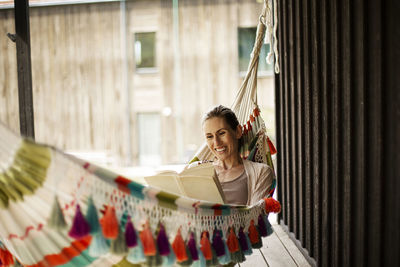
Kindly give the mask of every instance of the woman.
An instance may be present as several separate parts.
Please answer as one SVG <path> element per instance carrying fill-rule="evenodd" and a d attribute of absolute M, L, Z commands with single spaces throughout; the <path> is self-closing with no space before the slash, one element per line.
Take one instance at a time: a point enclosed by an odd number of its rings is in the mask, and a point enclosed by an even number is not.
<path fill-rule="evenodd" d="M 202 122 L 203 130 L 207 143 L 207 145 L 217 159 L 213 162 L 225 195 L 227 204 L 246 205 L 253 205 L 266 196 L 269 191 L 274 179 L 274 172 L 268 165 L 254 162 L 242 159 L 239 153 L 240 144 L 242 133 L 241 127 L 234 112 L 230 109 L 221 105 L 214 108 L 205 115 Z"/>

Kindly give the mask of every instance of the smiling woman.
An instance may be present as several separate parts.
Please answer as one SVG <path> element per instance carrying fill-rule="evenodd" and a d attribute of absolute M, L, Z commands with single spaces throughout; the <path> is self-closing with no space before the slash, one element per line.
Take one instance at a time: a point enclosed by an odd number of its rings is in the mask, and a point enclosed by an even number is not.
<path fill-rule="evenodd" d="M 214 163 L 218 178 L 221 183 L 227 203 L 239 205 L 251 205 L 266 197 L 273 183 L 274 175 L 272 168 L 265 164 L 249 161 L 241 158 L 239 151 L 241 143 L 242 129 L 234 112 L 228 108 L 221 105 L 214 108 L 204 115 L 202 126 L 208 148 L 210 149 L 215 158 Z"/>

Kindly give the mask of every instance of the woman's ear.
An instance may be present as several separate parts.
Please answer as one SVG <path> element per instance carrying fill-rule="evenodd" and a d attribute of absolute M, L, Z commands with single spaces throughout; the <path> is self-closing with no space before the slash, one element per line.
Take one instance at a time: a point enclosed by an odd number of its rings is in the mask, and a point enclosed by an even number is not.
<path fill-rule="evenodd" d="M 240 124 L 237 126 L 236 133 L 236 138 L 239 139 L 242 137 L 242 128 Z"/>

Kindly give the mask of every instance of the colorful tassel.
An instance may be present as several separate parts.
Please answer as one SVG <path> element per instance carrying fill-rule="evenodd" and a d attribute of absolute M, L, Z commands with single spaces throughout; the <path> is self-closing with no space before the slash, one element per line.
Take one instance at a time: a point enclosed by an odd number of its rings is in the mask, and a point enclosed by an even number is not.
<path fill-rule="evenodd" d="M 167 235 L 166 234 L 164 226 L 161 224 L 159 224 L 159 230 L 157 236 L 157 245 L 158 251 L 161 256 L 168 256 L 170 253 L 170 246 Z"/>
<path fill-rule="evenodd" d="M 160 266 L 162 263 L 162 258 L 156 251 L 156 255 L 148 256 L 146 256 L 146 261 L 145 266 L 149 267 L 153 267 Z"/>
<path fill-rule="evenodd" d="M 177 262 L 182 262 L 188 260 L 188 256 L 186 252 L 186 247 L 183 239 L 181 233 L 181 229 L 179 228 L 174 240 L 172 244 L 172 248 L 176 256 Z"/>
<path fill-rule="evenodd" d="M 145 256 L 155 256 L 157 251 L 154 239 L 148 222 L 146 222 L 146 223 L 143 230 L 139 235 L 142 243 L 143 245 L 143 251 Z"/>
<path fill-rule="evenodd" d="M 121 228 L 116 239 L 112 240 L 111 239 L 110 250 L 113 254 L 119 255 L 122 255 L 128 252 L 128 248 L 126 244 L 125 235 L 122 230 Z"/>
<path fill-rule="evenodd" d="M 128 261 L 133 264 L 137 264 L 144 263 L 146 260 L 146 258 L 143 251 L 143 246 L 140 238 L 137 238 L 137 245 L 129 250 L 129 252 L 126 258 L 127 260 Z M 138 234 L 136 231 L 136 235 L 138 236 Z"/>
<path fill-rule="evenodd" d="M 239 246 L 240 244 L 240 249 L 243 251 L 247 251 L 249 249 L 248 244 L 246 238 L 246 234 L 244 232 L 242 226 L 239 230 L 238 236 Z"/>
<path fill-rule="evenodd" d="M 211 250 L 211 254 L 212 256 L 210 260 L 206 260 L 206 265 L 209 266 L 214 266 L 218 265 L 218 259 L 216 255 L 216 253 L 212 246 L 210 246 Z"/>
<path fill-rule="evenodd" d="M 197 252 L 198 258 L 195 262 L 194 260 L 193 263 L 191 266 L 192 267 L 206 267 L 207 265 L 207 263 L 205 258 L 200 248 L 197 248 Z"/>
<path fill-rule="evenodd" d="M 90 227 L 82 213 L 78 204 L 76 207 L 76 211 L 71 229 L 68 234 L 69 234 L 69 236 L 73 238 L 78 239 L 82 238 L 86 236 L 90 233 Z"/>
<path fill-rule="evenodd" d="M 190 235 L 189 242 L 188 240 L 187 246 L 191 256 L 192 260 L 195 261 L 199 259 L 198 250 L 196 245 L 196 241 L 194 237 L 194 233 L 192 232 Z"/>
<path fill-rule="evenodd" d="M 237 252 L 239 249 L 239 243 L 234 231 L 234 230 L 231 226 L 229 233 L 229 234 L 227 238 L 227 244 L 228 248 L 231 253 Z"/>
<path fill-rule="evenodd" d="M 249 238 L 251 242 L 252 248 L 256 249 L 262 247 L 262 240 L 260 236 L 258 228 L 255 226 L 254 221 L 255 220 L 251 220 L 250 225 L 248 230 L 249 232 Z"/>
<path fill-rule="evenodd" d="M 277 153 L 277 151 L 275 147 L 269 138 L 270 137 L 267 137 L 267 141 L 271 155 L 273 155 Z"/>
<path fill-rule="evenodd" d="M 88 206 L 86 214 L 86 219 L 88 223 L 90 226 L 90 234 L 94 235 L 95 234 L 99 232 L 100 228 L 99 220 L 96 206 L 94 204 L 92 197 L 89 197 L 88 202 Z"/>
<path fill-rule="evenodd" d="M 212 242 L 212 246 L 216 254 L 216 257 L 220 257 L 224 255 L 225 255 L 225 251 L 224 242 L 222 239 L 222 235 L 221 230 L 216 230 L 215 228 L 213 235 Z"/>
<path fill-rule="evenodd" d="M 134 227 L 130 217 L 129 216 L 126 224 L 125 227 L 125 238 L 127 247 L 130 248 L 137 246 L 137 236 L 136 231 Z"/>
<path fill-rule="evenodd" d="M 255 225 L 254 224 L 254 220 L 251 220 L 250 225 L 248 230 L 249 232 L 249 238 L 251 242 L 252 245 L 258 243 L 260 239 L 259 236 L 258 231 Z"/>
<path fill-rule="evenodd" d="M 242 251 L 239 249 L 238 251 L 231 253 L 231 261 L 234 263 L 240 263 L 245 261 L 245 257 Z"/>
<path fill-rule="evenodd" d="M 231 253 L 230 253 L 227 245 L 226 242 L 222 242 L 224 243 L 224 248 L 225 254 L 222 256 L 218 257 L 218 260 L 219 264 L 225 265 L 230 263 L 231 261 Z"/>
<path fill-rule="evenodd" d="M 251 255 L 253 251 L 252 250 L 252 246 L 248 235 L 245 233 L 246 243 L 247 241 L 248 250 L 245 250 L 243 251 L 244 255 Z"/>
<path fill-rule="evenodd" d="M 276 200 L 271 197 L 267 198 L 264 198 L 265 204 L 265 209 L 266 213 L 270 213 L 271 212 L 275 213 L 279 213 L 281 209 L 281 205 L 280 205 L 279 201 Z"/>
<path fill-rule="evenodd" d="M 119 225 L 118 220 L 116 216 L 115 208 L 112 206 L 107 206 L 106 209 L 104 216 L 100 219 L 100 222 L 102 229 L 103 234 L 105 238 L 111 239 L 115 239 L 118 237 L 119 229 Z"/>
<path fill-rule="evenodd" d="M 176 262 L 176 258 L 175 254 L 172 249 L 171 245 L 169 243 L 169 246 L 170 252 L 168 256 L 162 256 L 162 266 L 165 267 L 174 266 L 175 262 Z"/>
<path fill-rule="evenodd" d="M 59 201 L 57 196 L 55 196 L 54 199 L 52 208 L 50 216 L 48 220 L 48 226 L 56 230 L 62 230 L 66 228 L 67 226 L 64 215 L 60 206 Z"/>
<path fill-rule="evenodd" d="M 260 214 L 258 218 L 258 227 L 259 233 L 261 237 L 266 237 L 268 235 L 267 231 L 267 227 L 265 223 L 265 221 L 263 217 L 263 214 Z"/>
<path fill-rule="evenodd" d="M 207 236 L 207 232 L 203 232 L 202 235 L 200 242 L 201 246 L 201 250 L 203 253 L 205 259 L 208 260 L 212 260 L 212 254 L 211 245 L 209 240 Z"/>
<path fill-rule="evenodd" d="M 270 223 L 268 219 L 268 216 L 266 215 L 264 216 L 263 216 L 265 224 L 266 224 L 267 234 L 267 236 L 271 235 L 273 232 L 274 231 L 271 224 Z"/>
<path fill-rule="evenodd" d="M 1 264 L 0 266 L 7 266 L 12 265 L 14 264 L 14 260 L 12 254 L 5 248 L 0 248 L 0 260 Z"/>
<path fill-rule="evenodd" d="M 94 234 L 88 251 L 90 256 L 96 258 L 108 253 L 109 251 L 109 245 L 107 241 L 104 237 L 101 231 L 97 232 L 99 233 Z"/>

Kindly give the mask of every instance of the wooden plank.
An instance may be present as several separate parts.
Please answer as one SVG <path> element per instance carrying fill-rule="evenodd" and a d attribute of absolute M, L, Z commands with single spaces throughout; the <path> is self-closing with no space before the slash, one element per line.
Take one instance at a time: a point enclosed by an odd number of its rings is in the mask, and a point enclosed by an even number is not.
<path fill-rule="evenodd" d="M 296 264 L 298 266 L 304 267 L 309 266 L 311 266 L 297 246 L 293 242 L 288 235 L 280 225 L 273 225 L 274 230 L 277 236 Z"/>
<path fill-rule="evenodd" d="M 263 238 L 263 246 L 260 250 L 264 256 L 269 266 L 273 267 L 288 266 L 297 266 L 291 255 L 285 247 L 275 232 L 267 237 Z"/>
<path fill-rule="evenodd" d="M 270 266 L 266 261 L 263 255 L 260 251 L 259 249 L 253 249 L 253 254 L 249 256 L 246 256 L 246 261 L 245 261 L 239 265 L 242 267 L 256 267 L 261 266 L 259 267 L 266 266 Z"/>
<path fill-rule="evenodd" d="M 18 81 L 20 124 L 20 129 L 21 135 L 29 137 L 33 139 L 35 138 L 34 127 L 34 109 L 33 105 L 32 82 L 31 59 L 30 31 L 29 16 L 29 1 L 25 0 L 15 1 L 14 0 L 15 20 L 16 37 L 17 57 Z"/>

